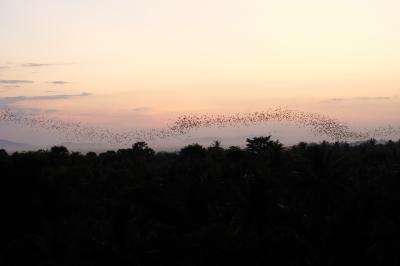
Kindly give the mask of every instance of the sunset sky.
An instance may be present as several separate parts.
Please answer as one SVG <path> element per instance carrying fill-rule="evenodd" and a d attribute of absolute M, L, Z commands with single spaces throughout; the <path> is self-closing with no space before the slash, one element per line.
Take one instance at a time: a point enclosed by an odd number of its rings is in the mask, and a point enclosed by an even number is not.
<path fill-rule="evenodd" d="M 400 92 L 400 0 L 338 0 L 334 1 L 316 0 L 204 0 L 198 1 L 168 0 L 0 0 L 0 108 L 12 108 L 69 121 L 73 121 L 120 130 L 161 127 L 181 114 L 192 113 L 226 113 L 259 111 L 280 106 L 325 114 L 338 119 L 355 128 L 400 125 Z M 284 125 L 262 125 L 247 129 L 234 128 L 201 130 L 195 133 L 193 139 L 234 138 L 269 132 L 290 143 L 309 137 L 305 131 Z M 61 135 L 0 122 L 0 138 L 39 145 L 49 145 L 67 140 Z M 187 144 L 191 139 L 170 140 L 171 145 Z"/>

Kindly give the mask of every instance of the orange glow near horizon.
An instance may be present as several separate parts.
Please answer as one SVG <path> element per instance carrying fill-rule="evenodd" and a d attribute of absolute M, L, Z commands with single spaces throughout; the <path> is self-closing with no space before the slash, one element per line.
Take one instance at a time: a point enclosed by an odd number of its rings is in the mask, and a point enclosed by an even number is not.
<path fill-rule="evenodd" d="M 72 97 L 67 99 L 27 100 L 14 103 L 15 107 L 46 111 L 52 116 L 96 124 L 110 125 L 116 128 L 127 128 L 132 124 L 142 127 L 160 127 L 179 113 L 202 112 L 226 113 L 255 111 L 280 106 L 285 106 L 328 114 L 352 123 L 361 121 L 365 124 L 400 123 L 395 113 L 399 111 L 400 65 L 400 20 L 398 13 L 400 2 L 393 0 L 340 0 L 336 1 L 304 0 L 267 1 L 263 0 L 213 0 L 193 1 L 173 0 L 169 1 L 155 0 L 144 1 L 112 0 L 65 1 L 3 0 L 0 4 L 0 80 L 29 80 L 33 83 L 8 85 L 0 83 L 0 97 L 51 95 L 76 95 L 86 92 L 92 95 L 85 97 Z M 373 116 L 368 110 L 374 110 Z"/>

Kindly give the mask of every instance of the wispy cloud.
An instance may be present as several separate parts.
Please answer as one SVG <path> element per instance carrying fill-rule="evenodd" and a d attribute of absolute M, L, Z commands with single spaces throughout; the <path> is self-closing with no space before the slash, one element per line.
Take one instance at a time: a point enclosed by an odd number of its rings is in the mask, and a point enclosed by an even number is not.
<path fill-rule="evenodd" d="M 56 109 L 48 109 L 32 108 L 27 108 L 23 110 L 26 110 L 31 113 L 39 113 L 37 114 L 43 113 L 41 114 L 46 113 L 55 113 L 59 111 Z"/>
<path fill-rule="evenodd" d="M 12 87 L 0 87 L 0 93 L 3 93 L 9 91 L 13 89 Z"/>
<path fill-rule="evenodd" d="M 54 66 L 65 65 L 74 64 L 72 63 L 40 63 L 34 62 L 31 62 L 27 63 L 21 64 L 22 67 L 31 67 L 36 68 L 34 67 L 39 67 Z"/>
<path fill-rule="evenodd" d="M 33 83 L 33 81 L 29 80 L 0 80 L 0 84 L 24 84 Z"/>
<path fill-rule="evenodd" d="M 4 97 L 0 97 L 0 105 L 9 105 L 14 104 L 18 102 L 32 100 L 62 100 L 74 98 L 78 97 L 82 97 L 91 96 L 92 94 L 84 92 L 80 94 L 75 94 L 55 95 L 35 96 L 24 96 Z"/>
<path fill-rule="evenodd" d="M 147 112 L 152 110 L 152 108 L 147 106 L 142 106 L 144 107 L 139 107 L 131 109 L 133 112 L 144 113 L 142 112 Z"/>
<path fill-rule="evenodd" d="M 69 84 L 70 82 L 59 80 L 54 81 L 48 82 L 55 85 L 60 85 Z"/>
<path fill-rule="evenodd" d="M 397 97 L 379 96 L 377 97 L 359 97 L 341 98 L 332 98 L 322 101 L 323 103 L 327 103 L 332 102 L 330 103 L 339 102 L 358 101 L 376 101 L 389 100 L 396 99 Z"/>
<path fill-rule="evenodd" d="M 41 63 L 27 63 L 20 65 L 23 67 L 36 67 L 51 66 L 55 64 Z"/>
<path fill-rule="evenodd" d="M 10 67 L 7 66 L 0 66 L 0 69 L 6 69 Z"/>
<path fill-rule="evenodd" d="M 2 84 L 1 87 L 4 88 L 17 88 L 22 87 L 20 85 L 10 84 Z"/>

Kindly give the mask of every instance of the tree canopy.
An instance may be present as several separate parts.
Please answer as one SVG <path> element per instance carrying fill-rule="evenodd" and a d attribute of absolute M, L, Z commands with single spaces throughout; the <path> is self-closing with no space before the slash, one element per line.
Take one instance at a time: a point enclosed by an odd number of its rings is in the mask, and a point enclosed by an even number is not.
<path fill-rule="evenodd" d="M 383 143 L 372 140 L 356 145 L 345 143 L 301 143 L 287 148 L 269 136 L 247 139 L 246 147 L 225 147 L 219 142 L 214 142 L 209 148 L 193 143 L 176 152 L 156 152 L 144 142 L 134 143 L 131 148 L 105 152 L 100 154 L 71 152 L 64 147 L 54 147 L 47 151 L 9 153 L 0 149 L 0 208 L 3 225 L 0 229 L 0 265 L 7 265 L 253 265 L 398 265 L 400 258 L 400 211 L 400 141 Z"/>

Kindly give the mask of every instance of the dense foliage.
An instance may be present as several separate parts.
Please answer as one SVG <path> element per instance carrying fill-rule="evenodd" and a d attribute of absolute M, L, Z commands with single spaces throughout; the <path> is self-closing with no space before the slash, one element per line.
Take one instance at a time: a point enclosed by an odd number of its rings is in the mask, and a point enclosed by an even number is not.
<path fill-rule="evenodd" d="M 247 147 L 243 149 L 238 147 L 222 148 L 218 142 L 207 148 L 194 144 L 183 148 L 177 153 L 156 153 L 143 142 L 135 143 L 132 148 L 98 154 L 92 153 L 82 154 L 68 151 L 65 147 L 55 147 L 47 151 L 8 154 L 0 149 L 0 201 L 2 225 L 0 229 L 0 265 L 71 265 L 75 266 L 106 265 L 306 265 L 400 265 L 400 141 L 378 144 L 373 140 L 357 145 L 342 143 L 299 144 L 292 147 L 285 147 L 267 137 L 247 139 Z"/>

